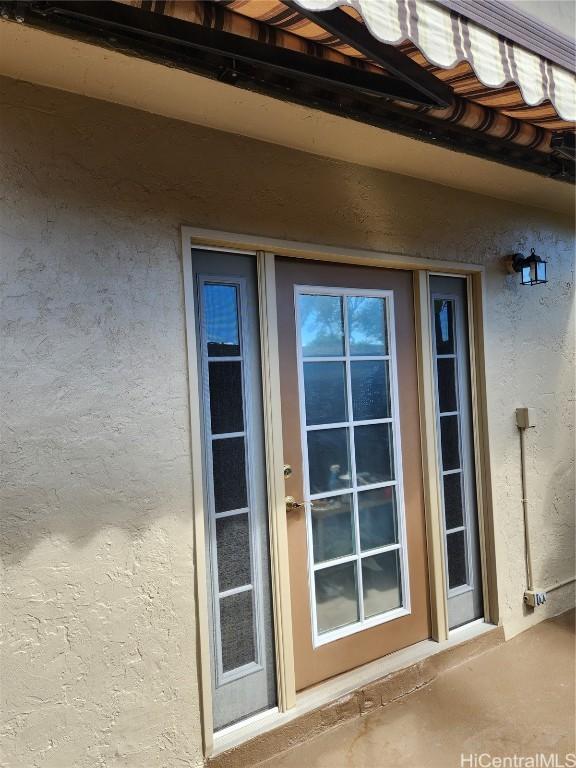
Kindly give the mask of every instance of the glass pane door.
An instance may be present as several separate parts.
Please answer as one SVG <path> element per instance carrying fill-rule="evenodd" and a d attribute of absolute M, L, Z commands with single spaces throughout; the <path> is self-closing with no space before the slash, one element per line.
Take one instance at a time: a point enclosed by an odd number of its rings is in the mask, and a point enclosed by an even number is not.
<path fill-rule="evenodd" d="M 315 645 L 320 645 L 409 613 L 400 439 L 392 293 L 387 291 L 357 292 L 352 290 L 298 287 L 296 295 L 297 326 L 305 495 L 309 548 L 310 597 Z"/>

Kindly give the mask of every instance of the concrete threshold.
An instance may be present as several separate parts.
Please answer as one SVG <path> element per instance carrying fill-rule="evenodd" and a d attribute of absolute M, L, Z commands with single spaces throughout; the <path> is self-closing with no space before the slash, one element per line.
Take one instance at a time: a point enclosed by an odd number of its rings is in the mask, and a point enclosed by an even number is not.
<path fill-rule="evenodd" d="M 441 674 L 505 642 L 503 628 L 482 622 L 476 622 L 451 632 L 448 640 L 440 643 L 430 640 L 426 640 L 320 684 L 298 694 L 296 705 L 288 712 L 280 713 L 276 710 L 260 714 L 245 722 L 216 734 L 214 741 L 214 753 L 207 760 L 208 768 L 248 768 L 282 753 L 317 736 L 327 730 L 376 710 L 429 684 Z"/>

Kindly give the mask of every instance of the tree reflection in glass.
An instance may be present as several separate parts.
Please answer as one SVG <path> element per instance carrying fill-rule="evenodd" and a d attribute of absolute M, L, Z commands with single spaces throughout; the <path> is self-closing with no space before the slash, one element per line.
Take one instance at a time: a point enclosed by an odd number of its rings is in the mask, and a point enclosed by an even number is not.
<path fill-rule="evenodd" d="M 387 346 L 386 312 L 385 299 L 361 296 L 347 297 L 347 306 L 350 350 L 350 354 L 356 356 L 388 355 Z"/>
<path fill-rule="evenodd" d="M 342 302 L 342 297 L 322 295 L 304 295 L 299 297 L 301 346 L 303 357 L 321 357 L 342 356 L 344 352 L 344 344 Z"/>

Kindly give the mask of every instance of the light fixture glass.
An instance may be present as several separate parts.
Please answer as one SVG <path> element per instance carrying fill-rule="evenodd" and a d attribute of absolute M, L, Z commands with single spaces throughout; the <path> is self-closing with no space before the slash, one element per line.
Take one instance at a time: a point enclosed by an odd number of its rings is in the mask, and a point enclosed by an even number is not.
<path fill-rule="evenodd" d="M 524 285 L 531 284 L 531 269 L 530 264 L 526 266 L 522 267 L 521 271 L 522 277 L 522 284 Z"/>
<path fill-rule="evenodd" d="M 535 253 L 534 249 L 531 249 L 531 253 L 528 257 L 524 257 L 523 254 L 518 253 L 513 256 L 511 262 L 512 270 L 521 274 L 521 281 L 523 285 L 533 285 L 547 283 L 547 262 Z"/>

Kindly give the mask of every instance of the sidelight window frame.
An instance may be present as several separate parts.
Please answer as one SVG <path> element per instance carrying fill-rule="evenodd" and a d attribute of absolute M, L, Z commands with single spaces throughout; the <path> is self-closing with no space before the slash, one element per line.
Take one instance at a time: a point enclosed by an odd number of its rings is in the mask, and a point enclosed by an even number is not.
<path fill-rule="evenodd" d="M 200 359 L 203 385 L 201 406 L 203 414 L 205 457 L 205 485 L 207 502 L 209 565 L 213 618 L 213 637 L 216 660 L 214 672 L 215 676 L 215 686 L 219 687 L 262 670 L 264 626 L 263 608 L 260 597 L 262 583 L 260 550 L 254 522 L 254 478 L 250 449 L 252 438 L 252 416 L 251 389 L 246 363 L 250 359 L 251 341 L 247 332 L 242 310 L 247 301 L 246 279 L 240 276 L 199 274 L 197 279 L 200 340 Z M 223 668 L 220 608 L 222 599 L 248 591 L 252 591 L 254 646 L 255 660 L 227 671 Z M 249 530 L 251 584 L 222 591 L 219 585 L 216 523 L 219 519 L 242 514 L 247 514 Z M 241 362 L 242 405 L 244 428 L 242 432 L 212 434 L 211 407 L 209 384 L 209 366 L 210 362 Z M 246 495 L 247 506 L 238 509 L 216 512 L 212 452 L 212 446 L 215 441 L 243 436 L 244 443 Z M 236 288 L 236 305 L 239 347 L 239 356 L 210 356 L 208 352 L 204 290 L 207 285 L 232 286 Z"/>
<path fill-rule="evenodd" d="M 463 311 L 461 298 L 456 293 L 430 291 L 431 319 L 432 355 L 434 367 L 434 383 L 438 445 L 438 460 L 440 476 L 440 493 L 441 517 L 444 539 L 444 561 L 446 573 L 446 587 L 447 597 L 453 597 L 474 590 L 475 583 L 470 554 L 473 544 L 471 537 L 471 515 L 474 502 L 470 485 L 471 467 L 472 463 L 468 448 L 470 435 L 463 435 L 463 430 L 468 429 L 470 425 L 463 418 L 463 411 L 466 395 L 463 377 L 465 347 L 464 340 L 459 337 L 459 320 Z M 438 353 L 434 315 L 434 306 L 436 301 L 451 302 L 453 308 L 452 319 L 453 353 L 448 354 Z M 444 476 L 459 473 L 462 503 L 462 525 L 448 529 L 446 523 L 446 512 L 444 486 Z M 450 588 L 449 581 L 448 536 L 459 532 L 464 532 L 464 549 L 466 580 L 463 584 Z M 454 411 L 440 412 L 440 403 L 438 359 L 453 359 L 455 368 L 455 385 L 456 407 Z M 459 467 L 445 470 L 441 438 L 441 418 L 453 416 L 457 417 Z"/>

